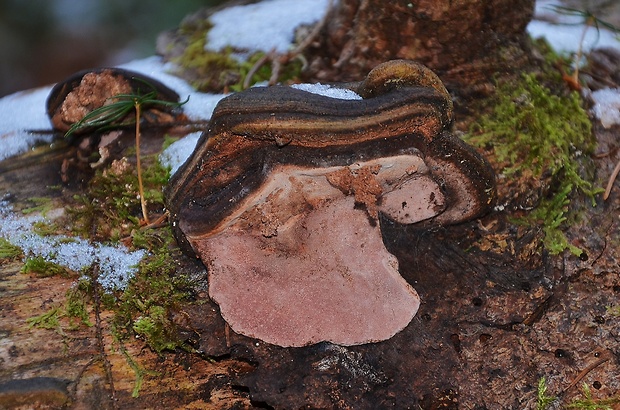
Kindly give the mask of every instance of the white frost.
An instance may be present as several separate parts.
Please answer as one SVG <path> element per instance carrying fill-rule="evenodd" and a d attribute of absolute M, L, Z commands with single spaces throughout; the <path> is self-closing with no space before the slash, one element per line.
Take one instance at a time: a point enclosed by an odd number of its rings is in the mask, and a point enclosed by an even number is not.
<path fill-rule="evenodd" d="M 544 21 L 534 20 L 528 24 L 527 29 L 528 33 L 534 38 L 539 38 L 544 37 L 557 52 L 563 54 L 578 52 L 579 40 L 583 31 L 583 25 L 575 25 L 553 24 Z M 588 52 L 594 48 L 611 47 L 618 48 L 620 44 L 616 38 L 615 34 L 604 28 L 599 28 L 598 33 L 596 28 L 589 28 L 585 35 L 582 47 L 584 53 Z"/>
<path fill-rule="evenodd" d="M 41 236 L 33 232 L 33 224 L 46 221 L 42 216 L 30 216 L 20 217 L 14 213 L 11 206 L 5 201 L 0 201 L 0 236 L 16 246 L 20 247 L 26 256 L 33 257 L 40 257 L 76 272 L 89 267 L 95 263 L 99 264 L 99 272 L 98 281 L 106 292 L 111 292 L 115 290 L 123 290 L 137 271 L 137 265 L 147 253 L 143 250 L 130 251 L 121 246 L 117 247 L 98 244 L 92 244 L 80 238 L 73 238 L 60 235 Z"/>

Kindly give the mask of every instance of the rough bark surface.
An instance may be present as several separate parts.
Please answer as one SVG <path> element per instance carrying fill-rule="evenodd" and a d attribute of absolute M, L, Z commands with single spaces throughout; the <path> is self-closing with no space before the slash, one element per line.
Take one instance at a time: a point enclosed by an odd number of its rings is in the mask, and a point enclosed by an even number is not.
<path fill-rule="evenodd" d="M 319 40 L 311 52 L 310 75 L 322 79 L 360 80 L 373 67 L 387 60 L 399 58 L 416 60 L 435 70 L 449 88 L 464 87 L 474 91 L 490 79 L 488 73 L 514 69 L 526 61 L 525 43 L 527 37 L 525 29 L 533 14 L 534 0 L 501 0 L 492 2 L 475 0 L 426 0 L 411 2 L 400 2 L 369 0 L 343 0 L 335 2 Z"/>

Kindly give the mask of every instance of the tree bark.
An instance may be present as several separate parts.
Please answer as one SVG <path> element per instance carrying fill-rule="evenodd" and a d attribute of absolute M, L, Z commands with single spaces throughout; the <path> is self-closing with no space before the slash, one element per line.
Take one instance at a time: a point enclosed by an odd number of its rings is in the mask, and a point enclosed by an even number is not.
<path fill-rule="evenodd" d="M 411 59 L 422 63 L 436 71 L 449 88 L 473 91 L 485 88 L 485 84 L 489 82 L 491 73 L 507 70 L 513 71 L 527 62 L 527 35 L 525 29 L 533 14 L 535 0 L 423 0 L 417 1 L 341 0 L 335 1 L 320 38 L 311 51 L 310 74 L 317 79 L 339 78 L 352 81 L 362 79 L 370 69 L 382 62 L 392 59 Z"/>

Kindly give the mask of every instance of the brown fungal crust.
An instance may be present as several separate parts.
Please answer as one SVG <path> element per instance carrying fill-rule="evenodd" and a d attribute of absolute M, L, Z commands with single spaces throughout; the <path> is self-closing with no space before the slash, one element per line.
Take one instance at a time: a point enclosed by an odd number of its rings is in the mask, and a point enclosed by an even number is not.
<path fill-rule="evenodd" d="M 380 239 L 379 213 L 398 223 L 451 224 L 471 219 L 489 210 L 495 198 L 493 170 L 476 152 L 447 131 L 452 123 L 452 102 L 436 75 L 418 64 L 401 60 L 377 67 L 357 88 L 367 97 L 361 100 L 338 100 L 286 87 L 255 88 L 224 98 L 213 113 L 209 131 L 203 134 L 192 156 L 172 178 L 165 192 L 174 232 L 183 248 L 198 255 L 209 269 L 210 296 L 220 304 L 221 313 L 235 331 L 283 346 L 300 346 L 325 340 L 346 345 L 385 340 L 408 324 L 419 306 L 418 294 L 398 275 L 398 263 L 385 249 Z"/>

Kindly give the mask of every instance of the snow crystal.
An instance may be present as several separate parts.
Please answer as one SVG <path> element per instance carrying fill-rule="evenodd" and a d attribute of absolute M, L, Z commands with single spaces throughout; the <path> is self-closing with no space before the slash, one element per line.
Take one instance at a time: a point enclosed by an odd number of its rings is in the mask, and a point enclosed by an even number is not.
<path fill-rule="evenodd" d="M 213 26 L 207 34 L 207 46 L 209 50 L 220 51 L 229 46 L 240 50 L 268 52 L 272 50 L 281 53 L 287 52 L 293 43 L 295 30 L 299 25 L 315 23 L 323 17 L 329 4 L 329 0 L 297 0 L 293 3 L 289 0 L 268 0 L 257 3 L 226 8 L 213 14 L 209 19 Z"/>
<path fill-rule="evenodd" d="M 295 84 L 291 87 L 308 92 L 325 96 L 332 98 L 350 100 L 360 100 L 363 98 L 353 91 L 352 90 L 335 87 L 328 85 L 319 83 L 315 84 L 302 84 Z"/>
<path fill-rule="evenodd" d="M 21 248 L 25 255 L 32 257 L 41 257 L 48 261 L 75 271 L 90 267 L 96 262 L 99 266 L 99 272 L 98 281 L 106 292 L 111 292 L 115 290 L 123 290 L 137 271 L 137 265 L 146 254 L 145 250 L 130 251 L 123 247 L 117 247 L 98 244 L 92 244 L 80 238 L 74 238 L 60 235 L 41 236 L 32 231 L 33 224 L 46 221 L 42 216 L 34 215 L 19 217 L 13 211 L 11 206 L 5 201 L 0 201 L 0 237 Z"/>
<path fill-rule="evenodd" d="M 617 89 L 603 89 L 595 91 L 591 95 L 594 105 L 592 108 L 592 113 L 600 120 L 602 125 L 606 128 L 610 128 L 613 124 L 620 124 L 620 89 L 616 88 Z"/>

